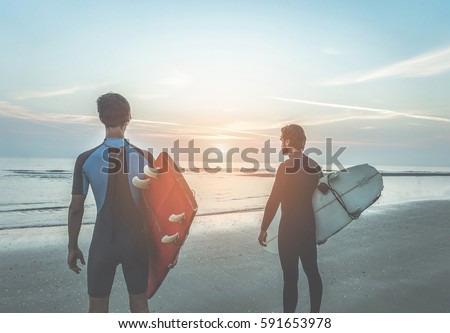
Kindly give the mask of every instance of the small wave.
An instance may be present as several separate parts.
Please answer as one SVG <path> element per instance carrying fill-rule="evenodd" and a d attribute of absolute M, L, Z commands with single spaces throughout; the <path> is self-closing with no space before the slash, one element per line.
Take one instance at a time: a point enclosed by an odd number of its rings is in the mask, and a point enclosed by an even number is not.
<path fill-rule="evenodd" d="M 72 172 L 68 170 L 58 169 L 37 170 L 29 169 L 6 169 L 8 170 L 3 170 L 9 172 L 14 175 L 27 176 L 51 176 L 72 175 Z"/>
<path fill-rule="evenodd" d="M 275 173 L 239 173 L 241 174 L 237 174 L 237 176 L 250 177 L 272 178 L 276 177 L 275 176 Z"/>
<path fill-rule="evenodd" d="M 229 214 L 238 213 L 253 212 L 265 210 L 263 206 L 260 207 L 254 207 L 239 209 L 230 210 L 216 211 L 201 213 L 200 213 L 195 216 L 211 216 Z"/>
<path fill-rule="evenodd" d="M 68 209 L 68 206 L 53 206 L 51 207 L 44 207 L 26 208 L 21 208 L 6 210 L 0 210 L 0 213 L 22 212 L 33 211 L 52 211 L 64 209 Z"/>
<path fill-rule="evenodd" d="M 44 170 L 38 170 L 16 169 L 11 169 L 7 170 L 3 170 L 7 172 L 6 177 L 19 178 L 19 177 L 26 178 L 52 179 L 68 179 L 72 177 L 73 173 L 67 170 L 54 169 Z"/>
<path fill-rule="evenodd" d="M 227 198 L 227 201 L 237 201 L 235 200 L 239 201 L 249 199 L 268 198 L 268 194 L 265 195 L 251 196 L 250 196 L 235 198 Z"/>
<path fill-rule="evenodd" d="M 15 226 L 11 226 L 1 227 L 0 225 L 0 230 L 10 230 L 19 229 L 38 228 L 42 228 L 61 227 L 67 227 L 67 223 L 64 224 L 60 223 L 56 223 L 54 224 L 35 224 L 25 225 Z M 93 222 L 83 222 L 83 225 L 91 225 L 96 224 Z"/>
<path fill-rule="evenodd" d="M 38 201 L 32 202 L 34 201 L 26 202 L 0 202 L 0 207 L 0 212 L 5 211 L 1 208 L 18 207 L 24 207 L 24 206 L 28 208 L 37 206 L 40 207 L 53 207 L 48 205 L 56 205 L 60 204 L 60 202 L 50 201 L 46 200 L 48 201 Z M 11 211 L 15 211 L 17 209 L 21 209 L 19 208 L 13 208 L 15 209 L 10 208 L 5 210 Z"/>
<path fill-rule="evenodd" d="M 59 173 L 57 174 L 64 173 L 72 173 L 68 170 L 60 169 L 46 169 L 42 170 L 32 169 L 7 169 L 4 171 L 7 171 L 15 173 L 29 173 L 33 174 L 38 173 Z"/>

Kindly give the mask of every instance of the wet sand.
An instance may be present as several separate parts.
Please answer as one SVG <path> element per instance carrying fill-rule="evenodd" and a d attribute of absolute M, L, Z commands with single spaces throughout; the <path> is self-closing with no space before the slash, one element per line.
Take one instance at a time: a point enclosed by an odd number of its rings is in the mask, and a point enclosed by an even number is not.
<path fill-rule="evenodd" d="M 372 207 L 357 220 L 318 248 L 319 266 L 324 286 L 322 311 L 339 313 L 370 312 L 380 313 L 387 312 L 450 312 L 450 201 L 423 201 L 386 206 L 380 205 Z M 278 257 L 263 250 L 256 242 L 263 211 L 256 211 L 197 217 L 191 229 L 191 234 L 181 252 L 178 265 L 170 272 L 165 282 L 149 303 L 151 311 L 169 313 L 200 312 L 282 312 L 282 277 Z M 0 230 L 0 268 L 2 284 L 0 291 L 0 312 L 87 312 L 88 298 L 86 292 L 86 268 L 78 276 L 66 267 L 67 239 L 65 227 Z M 118 268 L 110 303 L 110 312 L 128 312 L 128 296 L 120 268 Z M 301 271 L 298 312 L 308 312 L 309 302 L 306 278 Z M 86 257 L 93 225 L 83 225 L 80 237 L 80 245 Z"/>

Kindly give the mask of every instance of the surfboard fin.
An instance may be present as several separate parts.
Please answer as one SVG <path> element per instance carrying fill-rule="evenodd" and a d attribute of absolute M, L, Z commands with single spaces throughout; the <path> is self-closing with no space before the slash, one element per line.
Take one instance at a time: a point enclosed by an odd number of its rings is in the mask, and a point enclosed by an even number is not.
<path fill-rule="evenodd" d="M 178 255 L 177 255 L 173 262 L 168 265 L 169 270 L 170 269 L 173 269 L 176 265 L 178 262 Z"/>
<path fill-rule="evenodd" d="M 169 217 L 169 221 L 171 222 L 175 222 L 182 223 L 182 221 L 183 221 L 185 217 L 185 213 L 183 211 L 183 213 L 176 215 L 177 214 L 173 214 Z"/>
<path fill-rule="evenodd" d="M 178 239 L 179 235 L 180 234 L 176 233 L 175 234 L 170 236 L 166 235 L 163 238 L 162 236 L 161 242 L 165 244 L 174 243 Z"/>
<path fill-rule="evenodd" d="M 150 183 L 150 179 L 143 179 L 145 180 L 139 179 L 136 175 L 134 178 L 133 176 L 132 182 L 134 186 L 140 189 L 147 190 L 149 187 Z"/>
<path fill-rule="evenodd" d="M 146 175 L 151 178 L 155 178 L 156 179 L 159 173 L 160 169 L 156 168 L 152 168 L 147 165 L 144 166 L 144 171 L 145 175 Z"/>

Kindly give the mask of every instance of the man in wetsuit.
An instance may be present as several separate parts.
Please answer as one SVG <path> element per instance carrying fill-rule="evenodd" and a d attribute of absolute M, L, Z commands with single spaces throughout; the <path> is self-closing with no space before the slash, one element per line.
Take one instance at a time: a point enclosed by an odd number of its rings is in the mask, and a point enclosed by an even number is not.
<path fill-rule="evenodd" d="M 144 226 L 144 218 L 140 211 L 141 193 L 132 186 L 131 180 L 136 175 L 142 175 L 144 165 L 150 161 L 152 156 L 132 145 L 124 138 L 125 130 L 131 118 L 130 107 L 126 99 L 119 94 L 109 93 L 99 97 L 97 103 L 99 118 L 105 126 L 106 136 L 102 144 L 78 156 L 75 166 L 71 201 L 68 214 L 69 252 L 67 261 L 70 269 L 79 274 L 81 269 L 77 264 L 78 259 L 84 266 L 85 262 L 82 251 L 78 248 L 78 236 L 80 231 L 84 209 L 84 203 L 89 185 L 91 185 L 97 206 L 97 215 L 88 258 L 87 273 L 89 301 L 89 312 L 108 312 L 110 294 L 117 265 L 121 264 L 129 295 L 131 312 L 149 312 L 146 294 L 148 274 L 148 249 Z"/>
<path fill-rule="evenodd" d="M 305 273 L 308 279 L 309 287 L 311 312 L 319 312 L 322 298 L 322 282 L 317 263 L 316 233 L 314 212 L 312 204 L 312 196 L 322 175 L 320 166 L 307 156 L 303 154 L 306 138 L 303 128 L 295 123 L 282 128 L 281 137 L 283 153 L 288 155 L 288 159 L 280 164 L 277 170 L 275 181 L 270 196 L 266 205 L 260 233 L 258 239 L 261 246 L 266 246 L 267 230 L 275 215 L 279 205 L 281 204 L 281 217 L 278 236 L 279 255 L 283 273 L 284 284 L 283 291 L 283 312 L 295 312 L 298 300 L 298 290 L 297 286 L 299 274 L 298 264 L 300 259 Z"/>

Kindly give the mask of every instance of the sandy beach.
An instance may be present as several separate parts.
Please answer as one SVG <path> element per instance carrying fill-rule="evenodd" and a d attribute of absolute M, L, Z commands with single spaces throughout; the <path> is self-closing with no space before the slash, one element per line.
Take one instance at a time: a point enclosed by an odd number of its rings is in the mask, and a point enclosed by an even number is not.
<path fill-rule="evenodd" d="M 319 248 L 319 266 L 324 285 L 322 312 L 396 312 L 450 312 L 450 242 L 450 201 L 422 201 L 393 205 L 376 205 L 345 229 Z M 170 273 L 159 291 L 149 302 L 151 311 L 163 313 L 206 312 L 282 312 L 281 292 L 282 280 L 278 257 L 263 250 L 256 241 L 263 211 L 197 217 L 194 222 L 189 238 L 182 250 L 178 264 Z M 0 312 L 87 312 L 86 267 L 79 276 L 66 267 L 67 239 L 65 226 L 4 230 L 0 231 L 1 275 Z M 109 307 L 111 312 L 128 312 L 128 298 L 120 267 L 118 268 Z M 306 277 L 301 273 L 298 312 L 309 311 Z M 80 237 L 80 246 L 87 257 L 93 225 L 84 225 Z"/>

